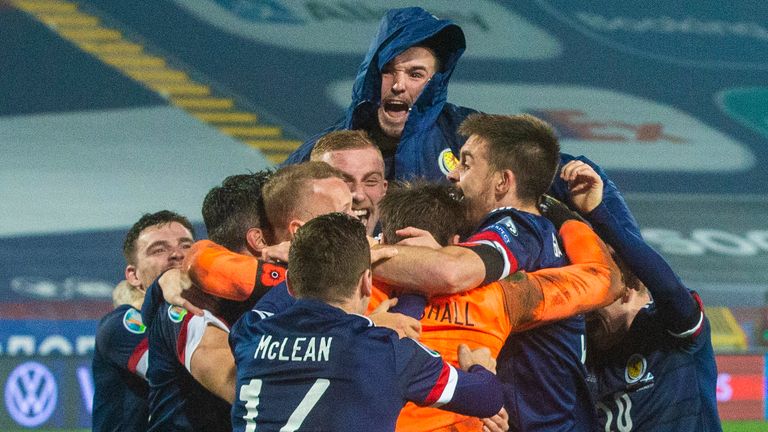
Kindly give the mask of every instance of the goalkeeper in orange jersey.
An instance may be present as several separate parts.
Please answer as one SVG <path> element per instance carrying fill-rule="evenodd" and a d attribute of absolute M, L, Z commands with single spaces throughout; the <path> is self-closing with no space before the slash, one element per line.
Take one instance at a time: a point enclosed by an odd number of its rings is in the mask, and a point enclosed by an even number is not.
<path fill-rule="evenodd" d="M 441 351 L 447 360 L 456 362 L 456 347 L 461 341 L 474 348 L 487 345 L 495 356 L 510 332 L 520 331 L 561 319 L 608 304 L 619 295 L 618 272 L 603 244 L 587 226 L 579 222 L 566 222 L 559 231 L 572 265 L 561 268 L 548 269 L 508 278 L 462 294 L 432 299 L 427 307 L 417 312 L 424 312 L 422 340 L 435 349 Z M 412 226 L 400 234 L 421 234 L 419 241 L 426 239 L 426 232 L 433 232 L 435 245 L 448 244 L 463 227 L 463 205 L 452 198 L 448 186 L 414 185 L 391 190 L 381 210 L 386 213 L 384 241 L 398 241 L 396 230 L 401 227 Z M 249 265 L 256 265 L 255 260 L 233 259 L 226 253 L 205 258 L 206 252 L 189 261 L 192 271 L 206 275 L 201 281 L 203 290 L 218 293 L 229 291 L 242 292 L 252 289 L 245 280 L 233 281 L 231 275 L 248 271 Z M 418 421 L 408 407 L 398 423 L 401 430 L 435 430 L 453 425 L 459 430 L 481 430 L 480 420 L 421 407 Z M 486 419 L 493 430 L 504 430 L 497 425 L 506 423 L 506 419 Z"/>
<path fill-rule="evenodd" d="M 607 304 L 621 294 L 618 269 L 612 261 L 606 247 L 585 224 L 575 221 L 565 221 L 559 231 L 572 265 L 560 268 L 545 269 L 530 273 L 518 273 L 503 280 L 479 287 L 463 293 L 430 298 L 423 310 L 421 342 L 442 354 L 446 361 L 457 364 L 456 347 L 463 342 L 473 349 L 483 346 L 490 348 L 492 356 L 496 356 L 509 335 L 572 316 Z M 384 243 L 417 242 L 421 245 L 432 241 L 435 248 L 455 243 L 466 228 L 463 203 L 454 199 L 450 186 L 424 183 L 407 183 L 390 189 L 380 204 L 380 210 Z M 408 431 L 450 430 L 455 431 L 477 431 L 483 429 L 480 420 L 445 411 L 419 407 L 409 403 L 402 412 L 397 424 L 397 430 Z M 400 302 L 415 301 L 413 296 L 400 295 Z M 515 415 L 515 406 L 506 406 L 509 415 Z M 486 426 L 493 427 L 493 419 L 485 419 Z"/>

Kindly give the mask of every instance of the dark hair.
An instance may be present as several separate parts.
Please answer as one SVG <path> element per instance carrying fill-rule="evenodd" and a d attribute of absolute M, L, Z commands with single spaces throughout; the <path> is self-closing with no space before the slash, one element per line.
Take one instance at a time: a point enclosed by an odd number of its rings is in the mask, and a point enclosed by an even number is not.
<path fill-rule="evenodd" d="M 269 169 L 253 173 L 228 176 L 220 186 L 216 186 L 209 191 L 203 202 L 202 213 L 209 239 L 231 250 L 236 251 L 243 249 L 246 245 L 246 234 L 250 228 L 260 228 L 264 231 L 268 229 L 267 219 L 263 204 L 262 189 L 272 173 Z"/>
<path fill-rule="evenodd" d="M 646 287 L 634 273 L 626 262 L 612 246 L 608 245 L 608 249 L 612 257 L 620 271 L 622 281 L 627 288 L 641 292 L 647 291 Z"/>
<path fill-rule="evenodd" d="M 373 142 L 366 132 L 362 130 L 341 130 L 337 131 L 333 131 L 319 138 L 315 144 L 310 155 L 310 160 L 317 161 L 326 153 L 337 151 L 359 149 L 366 149 L 371 148 L 381 153 L 380 149 Z"/>
<path fill-rule="evenodd" d="M 465 205 L 459 199 L 455 188 L 446 184 L 430 183 L 422 179 L 411 182 L 398 183 L 389 189 L 379 204 L 380 217 L 384 242 L 391 244 L 396 243 L 402 239 L 395 231 L 409 226 L 425 230 L 431 233 L 437 242 L 444 246 L 448 245 L 453 236 L 457 234 L 463 236 L 469 233 L 470 229 L 466 216 Z"/>
<path fill-rule="evenodd" d="M 558 140 L 551 126 L 536 117 L 527 114 L 510 115 L 472 114 L 463 121 L 459 128 L 459 133 L 466 137 L 476 135 L 487 143 L 487 159 L 491 168 L 496 171 L 510 170 L 515 174 L 519 199 L 531 203 L 536 203 L 541 195 L 549 189 L 556 173 L 560 158 L 559 156 L 560 148 Z"/>
<path fill-rule="evenodd" d="M 464 34 L 461 28 L 456 25 L 448 25 L 437 33 L 426 39 L 421 41 L 413 46 L 423 47 L 429 49 L 433 54 L 436 60 L 436 72 L 443 72 L 443 68 L 448 66 L 451 61 L 451 57 L 454 57 L 462 52 L 466 46 Z"/>
<path fill-rule="evenodd" d="M 334 177 L 344 180 L 344 176 L 342 172 L 324 162 L 311 161 L 295 165 L 290 165 L 282 168 L 275 172 L 263 188 L 263 197 L 267 218 L 270 222 L 273 232 L 284 228 L 289 219 L 295 216 L 298 209 L 302 202 L 308 195 L 311 180 L 320 180 Z"/>
<path fill-rule="evenodd" d="M 195 236 L 194 228 L 187 218 L 174 212 L 167 210 L 162 210 L 154 213 L 145 213 L 128 231 L 124 240 L 123 247 L 123 254 L 128 264 L 132 265 L 136 265 L 136 241 L 141 234 L 145 229 L 153 226 L 169 224 L 173 222 L 177 222 L 189 230 L 193 237 Z"/>
<path fill-rule="evenodd" d="M 288 269 L 288 277 L 290 285 L 297 297 L 318 299 L 330 303 L 340 303 L 352 296 L 362 273 L 371 266 L 369 245 L 367 240 L 365 227 L 359 220 L 342 213 L 329 213 L 312 219 L 298 229 L 290 247 Z"/>

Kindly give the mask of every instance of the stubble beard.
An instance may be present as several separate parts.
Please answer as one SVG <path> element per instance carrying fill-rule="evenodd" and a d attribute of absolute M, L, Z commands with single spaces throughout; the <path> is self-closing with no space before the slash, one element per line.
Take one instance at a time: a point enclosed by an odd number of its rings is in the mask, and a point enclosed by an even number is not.
<path fill-rule="evenodd" d="M 390 138 L 397 139 L 399 140 L 401 138 L 404 127 L 408 117 L 405 118 L 402 124 L 393 124 L 389 122 L 386 118 L 386 114 L 382 112 L 384 110 L 380 107 L 377 111 L 377 118 L 379 126 L 384 135 Z"/>

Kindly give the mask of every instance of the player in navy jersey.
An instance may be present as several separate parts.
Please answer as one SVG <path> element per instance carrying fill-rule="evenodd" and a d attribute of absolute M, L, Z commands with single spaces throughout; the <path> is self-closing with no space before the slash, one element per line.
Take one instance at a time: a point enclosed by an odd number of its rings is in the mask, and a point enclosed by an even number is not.
<path fill-rule="evenodd" d="M 145 214 L 129 229 L 124 242 L 123 251 L 127 264 L 125 271 L 126 280 L 116 287 L 114 294 L 116 309 L 105 316 L 100 322 L 97 330 L 95 352 L 92 366 L 95 388 L 93 410 L 93 431 L 146 431 L 148 415 L 146 373 L 147 369 L 148 349 L 146 329 L 139 311 L 146 289 L 163 271 L 180 266 L 187 249 L 191 246 L 193 228 L 184 216 L 165 210 L 150 214 Z"/>
<path fill-rule="evenodd" d="M 161 287 L 182 278 L 182 272 L 178 269 L 167 272 L 151 287 L 144 310 L 150 330 L 150 365 L 148 376 L 151 385 L 150 398 L 150 430 L 197 430 L 204 431 L 231 430 L 230 411 L 234 393 L 234 360 L 228 345 L 229 326 L 271 286 L 272 278 L 260 278 L 265 269 L 260 266 L 254 280 L 267 282 L 258 284 L 249 303 L 199 297 L 206 309 L 198 315 L 163 301 Z M 206 195 L 202 211 L 209 237 L 229 248 L 248 255 L 259 254 L 266 245 L 262 226 L 265 219 L 260 190 L 269 176 L 268 172 L 229 176 Z"/>
<path fill-rule="evenodd" d="M 627 229 L 602 201 L 602 178 L 588 165 L 578 161 L 563 166 L 562 178 L 569 182 L 573 201 L 598 232 L 616 251 L 626 264 L 623 270 L 627 290 L 622 298 L 593 314 L 589 321 L 589 368 L 594 381 L 594 392 L 599 414 L 600 429 L 608 431 L 653 431 L 698 432 L 721 431 L 716 400 L 717 371 L 711 340 L 711 330 L 699 296 L 685 286 L 662 257 L 631 229 Z"/>
<path fill-rule="evenodd" d="M 267 247 L 267 240 L 269 236 L 267 220 L 263 201 L 262 190 L 272 175 L 272 171 L 265 170 L 254 173 L 242 174 L 229 176 L 218 186 L 211 189 L 205 197 L 202 208 L 203 219 L 210 240 L 232 251 L 249 256 L 260 257 Z M 265 264 L 260 267 L 261 273 L 259 277 L 264 276 L 263 290 L 255 290 L 244 301 L 225 299 L 217 299 L 217 308 L 226 322 L 233 323 L 246 311 L 251 309 L 255 302 L 269 289 L 284 278 L 284 266 Z M 276 277 L 271 277 L 273 272 Z"/>
<path fill-rule="evenodd" d="M 501 279 L 519 270 L 532 271 L 543 268 L 560 267 L 568 263 L 560 248 L 556 228 L 538 211 L 538 201 L 551 185 L 559 163 L 559 145 L 552 129 L 545 122 L 528 115 L 510 116 L 474 114 L 462 123 L 459 131 L 469 137 L 461 150 L 460 165 L 448 176 L 461 191 L 469 213 L 468 218 L 477 230 L 460 244 L 436 249 L 418 246 L 430 244 L 420 232 L 403 230 L 403 236 L 414 235 L 412 247 L 398 246 L 398 255 L 374 268 L 374 278 L 390 285 L 432 294 L 446 294 L 460 292 Z M 505 405 L 509 413 L 510 430 L 573 431 L 592 431 L 596 425 L 594 408 L 586 382 L 585 355 L 585 327 L 583 315 L 573 317 L 509 337 L 498 358 L 499 377 L 505 384 Z"/>
<path fill-rule="evenodd" d="M 392 431 L 401 406 L 408 400 L 424 405 L 433 405 L 474 416 L 487 417 L 498 413 L 503 406 L 499 383 L 489 371 L 473 363 L 466 348 L 462 350 L 462 366 L 469 369 L 469 373 L 454 368 L 443 361 L 438 354 L 430 351 L 409 338 L 401 339 L 391 330 L 376 327 L 364 315 L 372 290 L 369 248 L 364 226 L 356 219 L 338 212 L 316 217 L 299 228 L 290 247 L 288 281 L 291 292 L 298 298 L 297 304 L 274 316 L 257 311 L 247 313 L 233 327 L 230 340 L 237 364 L 237 394 L 231 417 L 235 431 L 319 430 L 336 431 L 349 430 Z"/>
<path fill-rule="evenodd" d="M 92 368 L 95 386 L 93 413 L 93 431 L 146 431 L 148 413 L 147 403 L 148 387 L 146 382 L 147 348 L 146 328 L 143 324 L 139 310 L 143 297 L 143 293 L 131 287 L 123 280 L 115 289 L 132 291 L 136 293 L 128 295 L 134 297 L 115 304 L 116 308 L 101 319 L 98 326 Z"/>
<path fill-rule="evenodd" d="M 148 328 L 150 347 L 148 377 L 151 386 L 149 399 L 150 411 L 149 431 L 224 431 L 231 430 L 229 419 L 230 403 L 222 398 L 214 394 L 205 386 L 196 380 L 194 375 L 205 376 L 205 370 L 194 370 L 192 362 L 193 355 L 197 361 L 200 357 L 209 365 L 211 374 L 215 372 L 212 366 L 214 362 L 213 347 L 209 347 L 205 354 L 196 351 L 202 342 L 204 333 L 221 333 L 225 338 L 228 331 L 227 324 L 207 310 L 202 317 L 189 313 L 185 309 L 162 302 L 154 310 L 154 315 L 150 315 L 143 311 Z M 226 380 L 227 370 L 223 368 L 217 372 Z M 150 295 L 159 290 L 159 286 L 153 285 Z"/>

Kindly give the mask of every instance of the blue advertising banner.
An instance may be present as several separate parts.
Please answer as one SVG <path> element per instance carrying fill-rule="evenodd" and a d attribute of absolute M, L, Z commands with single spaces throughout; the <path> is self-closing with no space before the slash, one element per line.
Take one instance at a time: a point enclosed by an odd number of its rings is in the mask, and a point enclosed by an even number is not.
<path fill-rule="evenodd" d="M 3 402 L 0 408 L 0 430 L 27 428 L 90 428 L 93 396 L 93 382 L 90 366 L 91 360 L 88 356 L 17 358 L 0 356 L 0 387 L 3 392 Z"/>
<path fill-rule="evenodd" d="M 0 356 L 38 356 L 42 357 L 55 356 L 73 356 L 92 355 L 95 345 L 95 337 L 98 320 L 50 320 L 40 319 L 38 320 L 0 320 Z"/>

